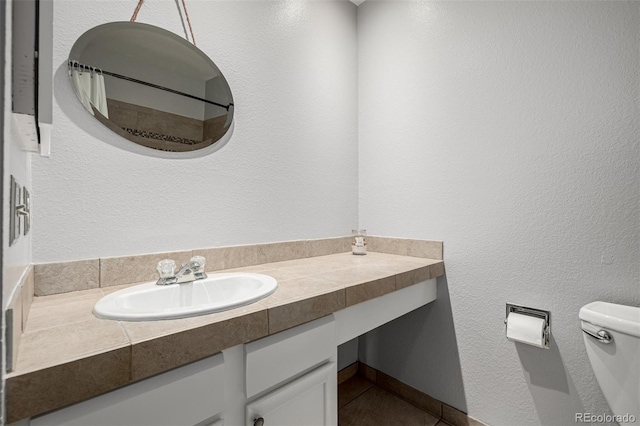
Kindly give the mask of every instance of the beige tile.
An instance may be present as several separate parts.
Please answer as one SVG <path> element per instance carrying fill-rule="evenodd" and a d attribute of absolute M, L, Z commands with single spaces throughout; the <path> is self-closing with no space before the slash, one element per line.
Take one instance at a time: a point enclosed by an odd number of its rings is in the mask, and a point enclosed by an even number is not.
<path fill-rule="evenodd" d="M 134 286 L 141 284 L 139 283 L 130 283 L 132 284 L 127 284 L 119 285 L 115 286 L 103 287 L 99 289 L 101 291 L 102 295 L 107 295 L 115 292 L 121 290 Z"/>
<path fill-rule="evenodd" d="M 308 257 L 306 249 L 306 241 L 292 241 L 288 242 L 282 242 L 258 245 L 258 257 L 259 263 L 269 263 L 304 258 Z"/>
<path fill-rule="evenodd" d="M 35 296 L 32 303 L 32 309 L 38 308 L 42 305 L 47 306 L 53 306 L 57 304 L 64 304 L 72 302 L 76 300 L 82 300 L 88 298 L 86 297 L 98 296 L 102 294 L 101 288 L 93 288 L 95 289 L 84 290 L 66 293 L 44 296 Z"/>
<path fill-rule="evenodd" d="M 258 265 L 229 269 L 225 269 L 222 273 L 239 273 L 237 272 L 262 274 L 270 276 L 274 278 L 279 282 L 303 277 L 298 271 L 291 271 L 287 268 L 283 268 L 275 266 L 279 264 L 265 264 L 263 265 Z"/>
<path fill-rule="evenodd" d="M 377 384 L 382 388 L 393 393 L 410 402 L 423 410 L 428 412 L 439 418 L 442 416 L 442 403 L 434 398 L 382 372 L 377 372 Z"/>
<path fill-rule="evenodd" d="M 7 422 L 9 423 L 30 417 L 102 394 L 115 388 L 126 385 L 130 380 L 130 349 L 127 347 L 103 353 L 76 361 L 17 376 L 8 376 L 6 383 Z"/>
<path fill-rule="evenodd" d="M 359 361 L 358 366 L 358 374 L 363 377 L 364 377 L 373 382 L 377 382 L 377 370 Z"/>
<path fill-rule="evenodd" d="M 431 278 L 430 272 L 431 270 L 429 266 L 416 269 L 407 272 L 401 273 L 396 276 L 396 289 L 398 290 L 412 285 L 429 279 Z"/>
<path fill-rule="evenodd" d="M 16 368 L 17 362 L 19 355 L 19 351 L 22 339 L 23 328 L 22 327 L 23 310 L 22 291 L 20 286 L 14 294 L 14 295 L 7 308 L 7 315 L 12 324 L 7 324 L 11 331 L 11 340 L 7 342 L 7 364 L 11 366 L 13 372 Z"/>
<path fill-rule="evenodd" d="M 362 394 L 374 385 L 374 383 L 360 376 L 355 375 L 338 385 L 338 409 L 342 408 Z"/>
<path fill-rule="evenodd" d="M 430 267 L 430 277 L 432 278 L 436 278 L 444 275 L 445 273 L 444 262 L 440 262 L 435 264 Z"/>
<path fill-rule="evenodd" d="M 117 321 L 94 319 L 74 323 L 58 327 L 46 329 L 24 334 L 21 343 L 21 349 L 16 367 L 16 373 L 24 373 L 49 367 L 92 355 L 109 351 L 118 348 L 129 346 L 129 340 Z"/>
<path fill-rule="evenodd" d="M 203 133 L 203 121 L 191 120 L 185 117 L 176 116 L 172 114 L 170 118 L 167 119 L 172 121 L 167 123 L 167 134 L 170 135 L 195 140 L 202 141 Z"/>
<path fill-rule="evenodd" d="M 420 240 L 409 239 L 407 240 L 400 240 L 402 241 L 406 241 L 407 247 L 407 255 L 417 257 L 441 260 L 443 259 L 443 245 L 442 241 Z"/>
<path fill-rule="evenodd" d="M 138 112 L 137 117 L 136 128 L 140 130 L 163 134 L 166 134 L 167 128 L 167 124 L 165 118 L 154 113 L 150 111 L 145 112 Z"/>
<path fill-rule="evenodd" d="M 171 252 L 150 254 L 134 256 L 103 258 L 100 259 L 100 287 L 103 287 L 133 283 L 152 281 L 158 280 L 157 263 L 164 259 L 173 259 L 176 263 L 176 271 L 180 266 L 180 264 L 188 262 L 192 256 L 192 251 L 181 251 L 179 252 Z"/>
<path fill-rule="evenodd" d="M 267 308 L 262 301 L 237 308 L 215 313 L 179 319 L 150 321 L 122 321 L 121 324 L 132 343 L 140 343 L 172 334 L 199 328 L 216 323 L 224 322 L 237 317 L 240 317 L 260 312 L 265 312 Z"/>
<path fill-rule="evenodd" d="M 338 372 L 338 383 L 339 385 L 357 374 L 358 368 L 358 362 L 356 361 Z"/>
<path fill-rule="evenodd" d="M 367 238 L 368 246 L 369 251 L 376 252 L 408 256 L 408 247 L 399 240 L 400 239 L 385 237 L 371 236 Z"/>
<path fill-rule="evenodd" d="M 394 273 L 388 271 L 386 267 L 371 267 L 349 266 L 342 265 L 340 268 L 336 267 L 328 268 L 317 277 L 341 283 L 344 286 L 353 286 L 394 275 Z"/>
<path fill-rule="evenodd" d="M 132 380 L 137 380 L 207 357 L 227 348 L 266 336 L 268 331 L 266 311 L 260 311 L 255 313 L 208 325 L 198 328 L 144 342 L 133 344 L 132 348 Z"/>
<path fill-rule="evenodd" d="M 137 118 L 137 111 L 133 110 L 127 108 L 125 103 L 124 103 L 110 99 L 107 99 L 107 102 L 109 114 L 109 120 L 121 127 L 126 128 L 134 128 L 136 124 Z"/>
<path fill-rule="evenodd" d="M 270 270 L 265 270 L 261 272 L 255 272 L 273 277 L 278 283 L 289 280 L 300 278 L 303 278 L 299 273 L 289 271 L 285 269 L 268 269 Z"/>
<path fill-rule="evenodd" d="M 372 253 L 364 257 L 370 258 L 370 261 L 350 262 L 343 259 L 339 260 L 335 258 L 334 262 L 338 262 L 342 261 L 353 268 L 360 269 L 369 274 L 378 274 L 378 276 L 391 275 L 398 275 L 400 285 L 396 284 L 398 289 L 406 287 L 408 283 L 419 277 L 413 276 L 416 269 L 427 268 L 426 272 L 422 271 L 416 275 L 427 276 L 431 279 L 444 274 L 443 262 L 438 260 L 407 257 L 388 254 Z M 414 284 L 420 281 L 415 281 L 410 284 Z"/>
<path fill-rule="evenodd" d="M 403 267 L 405 271 L 425 266 L 428 266 L 442 262 L 441 260 L 422 258 L 402 256 L 396 255 L 386 254 L 384 258 L 379 260 L 378 263 L 382 264 L 382 265 L 395 267 L 400 272 Z"/>
<path fill-rule="evenodd" d="M 396 275 L 426 266 L 423 262 L 419 263 L 413 263 L 394 261 L 382 261 L 378 262 L 376 266 L 361 266 L 357 268 L 366 270 L 364 271 L 369 271 L 377 273 L 378 275 L 387 276 Z"/>
<path fill-rule="evenodd" d="M 22 285 L 22 329 L 25 330 L 28 320 L 30 312 L 31 307 L 34 299 L 35 287 L 34 267 L 31 265 L 27 274 L 24 282 Z"/>
<path fill-rule="evenodd" d="M 343 269 L 349 267 L 344 265 L 334 265 L 330 263 L 322 262 L 306 262 L 303 264 L 292 264 L 288 266 L 279 266 L 281 263 L 271 264 L 272 268 L 271 271 L 278 271 L 282 277 L 289 277 L 281 279 L 291 279 L 322 274 L 339 269 Z"/>
<path fill-rule="evenodd" d="M 333 313 L 345 307 L 345 292 L 343 288 L 332 292 L 310 297 L 305 299 L 278 306 L 270 307 L 268 311 L 269 317 L 269 335 L 313 320 Z"/>
<path fill-rule="evenodd" d="M 346 306 L 351 306 L 395 291 L 395 276 L 392 276 L 379 279 L 353 286 L 346 287 Z"/>
<path fill-rule="evenodd" d="M 336 237 L 338 238 L 333 238 L 310 240 L 307 241 L 307 254 L 309 257 L 329 255 L 338 253 L 351 252 L 351 245 L 352 237 Z"/>
<path fill-rule="evenodd" d="M 265 274 L 273 269 L 273 266 L 270 264 L 263 264 L 261 265 L 245 266 L 241 267 L 225 269 L 219 272 L 224 273 L 232 273 L 241 272 L 252 273 Z"/>
<path fill-rule="evenodd" d="M 339 254 L 321 257 L 323 261 L 352 267 L 369 268 L 385 268 L 402 272 L 417 267 L 429 265 L 434 262 L 433 260 L 423 259 L 384 253 L 371 252 L 366 255 L 358 256 L 347 253 L 343 254 Z"/>
<path fill-rule="evenodd" d="M 395 238 L 372 236 L 367 239 L 370 251 L 400 255 L 441 260 L 443 259 L 443 245 L 442 241 Z"/>
<path fill-rule="evenodd" d="M 63 326 L 79 322 L 95 319 L 92 311 L 95 304 L 102 296 L 100 289 L 92 289 L 64 298 L 59 296 L 63 295 L 39 297 L 34 300 L 29 320 L 25 332 L 30 333 L 46 329 Z M 64 295 L 70 295 L 73 293 L 66 293 Z"/>
<path fill-rule="evenodd" d="M 322 276 L 316 275 L 280 281 L 278 283 L 278 287 L 272 295 L 264 299 L 263 302 L 268 308 L 280 306 L 292 302 L 298 301 L 310 297 L 330 293 L 339 290 L 344 290 L 344 284 L 331 279 L 328 279 Z"/>
<path fill-rule="evenodd" d="M 268 265 L 273 268 L 302 266 L 309 265 L 326 265 L 329 263 L 334 263 L 333 258 L 334 255 L 330 255 L 328 256 L 321 256 L 306 258 L 294 259 L 276 262 L 269 263 Z"/>
<path fill-rule="evenodd" d="M 254 245 L 244 245 L 240 246 L 223 247 L 224 269 L 229 269 L 256 265 L 263 262 L 258 262 L 258 247 Z"/>
<path fill-rule="evenodd" d="M 271 269 L 275 269 L 285 271 L 297 276 L 302 276 L 313 275 L 316 271 L 324 269 L 325 271 L 337 267 L 341 268 L 345 266 L 326 259 L 326 256 L 319 256 L 319 257 L 296 259 L 276 262 L 266 263 L 260 266 Z M 312 270 L 314 273 L 310 273 Z"/>
<path fill-rule="evenodd" d="M 205 140 L 209 139 L 218 140 L 222 135 L 222 131 L 227 129 L 226 122 L 226 116 L 221 116 L 208 119 L 203 121 L 203 139 Z"/>
<path fill-rule="evenodd" d="M 443 412 L 442 419 L 453 426 L 486 426 L 486 424 L 472 417 L 470 417 L 465 413 L 454 408 L 446 404 L 442 404 Z"/>
<path fill-rule="evenodd" d="M 395 426 L 404 426 L 408 425 L 417 426 L 435 426 L 439 419 L 425 412 L 396 396 L 383 390 L 375 385 L 365 392 L 360 396 L 339 410 L 338 419 L 338 423 L 342 426 L 376 425 Z"/>
<path fill-rule="evenodd" d="M 41 296 L 95 288 L 99 287 L 100 271 L 100 265 L 98 259 L 84 260 L 57 263 L 39 264 L 35 265 L 34 283 L 36 296 Z"/>
<path fill-rule="evenodd" d="M 350 266 L 368 265 L 374 262 L 374 259 L 380 259 L 387 255 L 379 253 L 369 253 L 366 255 L 354 255 L 349 252 L 346 253 L 341 253 L 330 255 L 322 256 L 321 258 L 324 262 L 328 262 Z"/>
<path fill-rule="evenodd" d="M 193 256 L 203 256 L 205 259 L 205 266 L 204 268 L 206 272 L 211 272 L 220 270 L 225 269 L 225 248 L 210 248 L 208 249 L 201 249 L 193 250 Z"/>

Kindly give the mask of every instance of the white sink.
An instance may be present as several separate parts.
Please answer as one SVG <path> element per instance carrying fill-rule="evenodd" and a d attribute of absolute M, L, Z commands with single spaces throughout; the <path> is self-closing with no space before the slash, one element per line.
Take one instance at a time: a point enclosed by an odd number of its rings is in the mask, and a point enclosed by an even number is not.
<path fill-rule="evenodd" d="M 106 295 L 97 302 L 93 311 L 95 316 L 99 318 L 129 321 L 144 321 L 181 318 L 202 315 L 226 310 L 253 303 L 273 293 L 277 287 L 277 281 L 272 277 L 260 274 L 244 273 L 222 273 L 212 274 L 207 278 L 189 283 L 176 284 L 161 286 L 153 282 L 137 285 Z"/>

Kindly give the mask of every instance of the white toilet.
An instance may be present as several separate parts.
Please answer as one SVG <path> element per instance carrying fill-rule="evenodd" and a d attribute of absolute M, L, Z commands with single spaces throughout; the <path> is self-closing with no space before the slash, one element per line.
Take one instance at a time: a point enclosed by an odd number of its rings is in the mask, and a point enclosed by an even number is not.
<path fill-rule="evenodd" d="M 589 359 L 598 382 L 607 401 L 615 416 L 632 416 L 636 419 L 640 418 L 640 307 L 635 307 L 596 301 L 583 306 L 579 312 L 584 339 Z"/>

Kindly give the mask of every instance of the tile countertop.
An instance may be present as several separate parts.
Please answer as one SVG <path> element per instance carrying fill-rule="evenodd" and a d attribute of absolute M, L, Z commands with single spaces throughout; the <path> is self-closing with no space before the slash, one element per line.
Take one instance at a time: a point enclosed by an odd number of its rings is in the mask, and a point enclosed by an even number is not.
<path fill-rule="evenodd" d="M 344 253 L 300 259 L 225 270 L 215 272 L 250 272 L 267 274 L 277 279 L 278 287 L 275 293 L 253 304 L 222 312 L 183 319 L 139 322 L 130 322 L 98 319 L 92 315 L 93 306 L 103 295 L 135 284 L 93 289 L 35 298 L 21 340 L 15 371 L 7 375 L 7 417 L 9 422 L 31 417 L 87 399 L 139 380 L 209 356 L 236 345 L 249 342 L 333 313 L 347 307 L 444 274 L 444 262 L 437 260 L 371 252 L 365 257 Z"/>

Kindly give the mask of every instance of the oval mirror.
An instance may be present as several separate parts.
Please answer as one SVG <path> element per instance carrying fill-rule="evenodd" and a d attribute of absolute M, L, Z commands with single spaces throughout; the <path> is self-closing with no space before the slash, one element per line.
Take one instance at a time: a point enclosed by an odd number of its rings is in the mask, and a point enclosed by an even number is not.
<path fill-rule="evenodd" d="M 185 152 L 198 150 L 216 145 L 216 150 L 230 138 L 234 112 L 234 105 L 230 87 L 221 72 L 209 57 L 188 41 L 169 31 L 147 24 L 132 22 L 114 22 L 95 27 L 86 32 L 75 42 L 69 57 L 69 73 L 74 91 L 85 109 L 111 130 L 132 142 L 153 149 L 170 152 Z"/>

